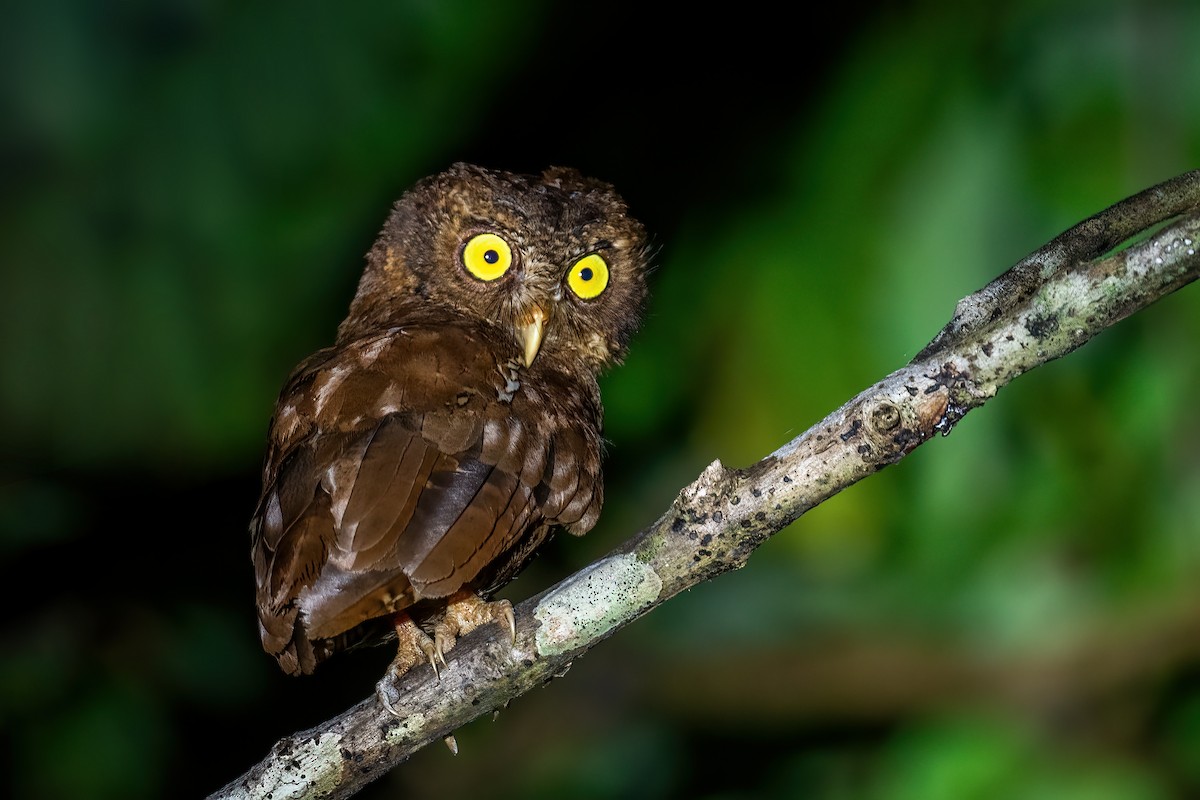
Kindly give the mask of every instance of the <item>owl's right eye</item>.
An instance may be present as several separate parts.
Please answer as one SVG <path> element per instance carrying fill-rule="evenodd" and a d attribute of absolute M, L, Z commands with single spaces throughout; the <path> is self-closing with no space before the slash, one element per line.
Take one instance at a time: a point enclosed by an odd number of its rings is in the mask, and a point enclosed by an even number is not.
<path fill-rule="evenodd" d="M 476 235 L 467 241 L 462 250 L 461 259 L 464 267 L 472 275 L 480 280 L 489 281 L 495 280 L 505 274 L 511 266 L 513 258 L 511 248 L 503 238 L 493 233 L 482 233 Z"/>

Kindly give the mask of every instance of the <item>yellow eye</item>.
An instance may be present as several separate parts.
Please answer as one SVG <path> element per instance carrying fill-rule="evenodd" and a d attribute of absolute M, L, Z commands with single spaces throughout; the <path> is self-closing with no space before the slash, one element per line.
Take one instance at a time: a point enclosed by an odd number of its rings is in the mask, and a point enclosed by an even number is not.
<path fill-rule="evenodd" d="M 588 300 L 599 296 L 607 287 L 609 279 L 609 273 L 607 265 L 603 258 L 598 254 L 593 253 L 577 261 L 570 269 L 567 276 L 568 285 L 573 292 L 582 299 Z"/>
<path fill-rule="evenodd" d="M 473 237 L 465 244 L 461 256 L 462 263 L 469 273 L 483 281 L 492 281 L 502 276 L 512 265 L 512 250 L 504 239 L 493 233 L 482 233 Z"/>

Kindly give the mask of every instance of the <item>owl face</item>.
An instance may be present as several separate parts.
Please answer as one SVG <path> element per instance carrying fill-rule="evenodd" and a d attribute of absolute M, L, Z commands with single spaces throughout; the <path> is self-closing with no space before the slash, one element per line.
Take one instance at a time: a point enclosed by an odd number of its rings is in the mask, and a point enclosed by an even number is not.
<path fill-rule="evenodd" d="M 597 370 L 621 359 L 639 322 L 646 296 L 647 249 L 642 225 L 628 215 L 625 204 L 608 184 L 584 178 L 574 170 L 552 169 L 539 176 L 515 175 L 457 163 L 449 170 L 420 182 L 397 202 L 372 251 L 349 316 L 338 335 L 344 339 L 390 323 L 389 309 L 412 299 L 455 309 L 466 316 L 491 322 L 511 335 L 521 360 L 530 365 L 535 358 Z"/>

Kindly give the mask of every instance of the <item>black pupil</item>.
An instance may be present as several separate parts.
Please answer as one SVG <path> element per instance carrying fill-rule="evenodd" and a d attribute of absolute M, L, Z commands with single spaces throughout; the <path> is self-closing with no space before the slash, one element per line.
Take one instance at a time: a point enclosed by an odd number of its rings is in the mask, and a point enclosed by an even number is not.
<path fill-rule="evenodd" d="M 494 264 L 498 262 L 500 258 L 499 253 L 494 249 L 488 249 L 483 254 L 483 260 L 489 264 Z"/>
<path fill-rule="evenodd" d="M 593 277 L 593 270 L 589 267 L 585 267 L 580 270 L 579 275 L 582 281 L 590 281 Z"/>

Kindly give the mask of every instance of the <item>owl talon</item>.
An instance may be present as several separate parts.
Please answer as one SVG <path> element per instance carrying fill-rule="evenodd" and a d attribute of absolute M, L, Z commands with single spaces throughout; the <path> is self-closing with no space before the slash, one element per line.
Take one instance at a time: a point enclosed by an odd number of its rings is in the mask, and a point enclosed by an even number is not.
<path fill-rule="evenodd" d="M 437 645 L 412 619 L 406 612 L 395 615 L 393 622 L 397 638 L 397 652 L 387 671 L 396 681 L 423 660 L 427 660 L 438 675 L 438 663 L 441 658 L 441 653 Z M 445 664 L 444 658 L 440 663 Z"/>
<path fill-rule="evenodd" d="M 429 638 L 425 633 L 418 628 L 421 637 L 417 640 L 417 645 L 426 658 L 433 669 L 436 676 L 440 679 L 439 661 L 443 668 L 446 664 L 440 649 L 434 641 Z"/>
<path fill-rule="evenodd" d="M 506 628 L 510 636 L 510 642 L 515 643 L 515 619 L 511 604 L 508 600 L 486 602 L 473 592 L 461 591 L 451 597 L 442 615 L 435 624 L 434 633 L 435 647 L 442 653 L 449 651 L 455 647 L 458 637 L 466 634 L 485 624 L 496 622 Z"/>
<path fill-rule="evenodd" d="M 405 674 L 424 659 L 428 661 L 436 675 L 440 679 L 439 661 L 444 667 L 445 661 L 435 641 L 422 631 L 406 612 L 395 615 L 393 622 L 398 640 L 397 653 L 383 676 L 376 684 L 376 694 L 381 704 L 390 713 L 396 716 L 403 716 L 395 707 L 400 698 L 398 684 Z"/>
<path fill-rule="evenodd" d="M 510 645 L 515 644 L 516 637 L 515 620 L 515 616 L 510 602 L 506 600 L 498 602 L 501 606 L 497 613 L 499 619 L 496 621 L 503 621 L 507 623 L 507 627 L 510 635 Z"/>
<path fill-rule="evenodd" d="M 433 655 L 429 656 L 428 661 L 435 674 L 435 676 L 439 681 L 441 677 L 440 670 L 441 672 L 441 666 L 439 666 L 439 661 L 444 666 L 445 662 L 440 653 Z"/>
<path fill-rule="evenodd" d="M 390 668 L 381 679 L 376 683 L 376 695 L 384 709 L 394 716 L 399 717 L 404 716 L 396 709 L 395 704 L 399 699 L 399 695 Z"/>
<path fill-rule="evenodd" d="M 454 636 L 440 621 L 435 627 L 435 632 L 434 645 L 437 652 L 437 656 L 443 666 L 448 666 L 444 654 L 455 647 L 456 641 Z"/>

